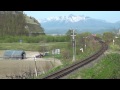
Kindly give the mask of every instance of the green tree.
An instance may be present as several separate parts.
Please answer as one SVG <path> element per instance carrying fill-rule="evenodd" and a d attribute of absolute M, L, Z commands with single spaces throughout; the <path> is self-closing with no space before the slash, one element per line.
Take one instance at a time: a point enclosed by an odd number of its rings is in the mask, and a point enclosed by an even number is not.
<path fill-rule="evenodd" d="M 112 42 L 115 36 L 115 34 L 111 32 L 106 32 L 104 33 L 103 34 L 103 39 L 104 39 L 107 44 L 108 42 L 108 44 Z"/>

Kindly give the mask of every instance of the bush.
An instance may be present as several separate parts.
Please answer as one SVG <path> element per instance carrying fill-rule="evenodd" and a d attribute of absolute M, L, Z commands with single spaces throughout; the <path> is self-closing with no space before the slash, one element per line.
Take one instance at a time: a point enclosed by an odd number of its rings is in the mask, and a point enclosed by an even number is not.
<path fill-rule="evenodd" d="M 111 43 L 110 48 L 111 49 L 115 51 L 116 51 L 120 50 L 120 47 L 117 45 L 112 45 Z"/>

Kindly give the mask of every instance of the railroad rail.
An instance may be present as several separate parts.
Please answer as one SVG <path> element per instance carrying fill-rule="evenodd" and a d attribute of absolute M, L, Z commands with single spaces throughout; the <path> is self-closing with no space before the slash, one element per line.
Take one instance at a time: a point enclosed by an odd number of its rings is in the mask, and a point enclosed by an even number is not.
<path fill-rule="evenodd" d="M 96 41 L 97 39 L 101 45 L 101 46 L 100 50 L 93 55 L 92 55 L 85 59 L 81 61 L 76 62 L 73 64 L 69 66 L 58 71 L 43 78 L 41 79 L 58 79 L 69 74 L 74 71 L 81 67 L 82 67 L 87 64 L 96 59 L 101 55 L 108 49 L 108 45 L 103 41 L 99 38 L 98 37 L 94 37 Z"/>

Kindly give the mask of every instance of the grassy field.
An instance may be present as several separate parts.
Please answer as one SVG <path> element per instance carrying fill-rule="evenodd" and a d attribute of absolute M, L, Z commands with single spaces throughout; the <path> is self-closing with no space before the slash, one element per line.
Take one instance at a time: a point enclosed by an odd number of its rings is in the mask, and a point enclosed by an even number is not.
<path fill-rule="evenodd" d="M 66 44 L 66 42 L 54 42 L 52 43 L 43 43 L 45 44 L 39 43 L 1 43 L 0 46 L 0 50 L 5 50 L 14 49 L 14 50 L 18 49 L 19 50 L 20 49 L 30 51 L 39 51 L 37 50 L 41 47 L 40 46 L 44 45 L 43 46 L 51 47 L 55 45 L 59 48 L 61 48 L 65 46 Z"/>
<path fill-rule="evenodd" d="M 119 70 L 116 69 L 119 69 L 120 55 L 118 54 L 110 54 L 108 55 L 102 59 L 99 63 L 100 64 L 95 65 L 94 68 L 89 69 L 91 70 L 85 70 L 86 74 L 87 75 L 83 75 L 84 78 L 93 78 L 98 79 L 96 78 L 100 79 L 104 79 L 117 78 L 116 76 L 119 74 Z"/>

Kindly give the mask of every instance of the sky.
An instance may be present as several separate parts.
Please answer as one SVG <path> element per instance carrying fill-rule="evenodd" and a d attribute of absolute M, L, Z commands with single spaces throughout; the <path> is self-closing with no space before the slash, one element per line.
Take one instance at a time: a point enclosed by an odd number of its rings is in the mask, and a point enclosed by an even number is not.
<path fill-rule="evenodd" d="M 57 16 L 69 16 L 70 14 L 77 15 L 82 15 L 97 19 L 105 20 L 105 21 L 114 23 L 118 21 L 120 21 L 120 11 L 25 11 L 23 12 L 29 16 L 31 16 L 37 19 L 38 20 L 50 17 Z"/>

